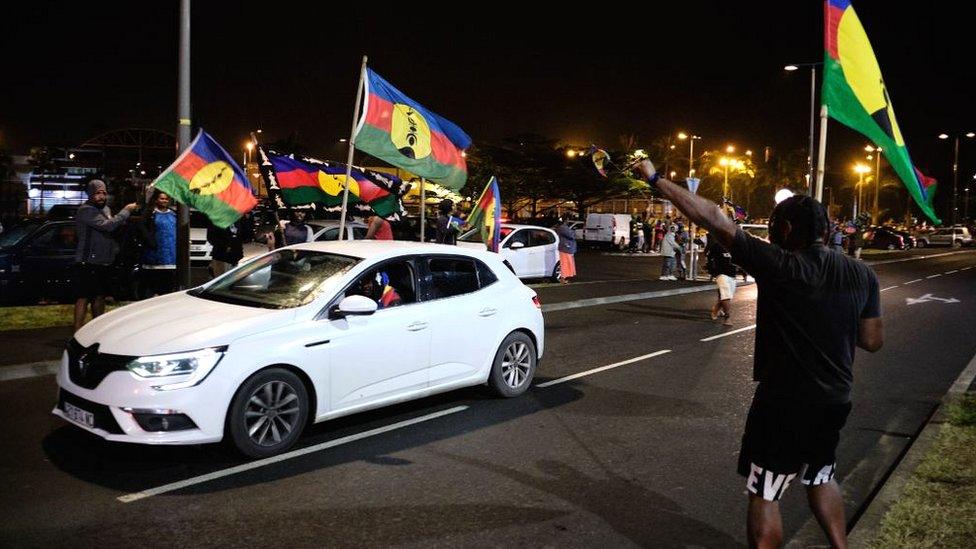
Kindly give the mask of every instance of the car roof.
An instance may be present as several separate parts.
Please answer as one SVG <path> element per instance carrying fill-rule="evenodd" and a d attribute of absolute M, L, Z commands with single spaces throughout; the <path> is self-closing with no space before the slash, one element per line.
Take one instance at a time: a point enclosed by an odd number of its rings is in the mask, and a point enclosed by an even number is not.
<path fill-rule="evenodd" d="M 314 219 L 305 221 L 306 224 L 324 228 L 338 227 L 340 223 L 339 220 L 324 220 Z M 351 220 L 347 220 L 345 225 L 357 227 L 366 227 L 366 225 L 359 221 Z"/>
<path fill-rule="evenodd" d="M 343 240 L 337 241 L 312 242 L 293 245 L 287 248 L 304 249 L 332 253 L 365 259 L 382 259 L 406 255 L 427 254 L 446 254 L 470 256 L 486 261 L 501 261 L 501 257 L 497 254 L 485 250 L 440 244 L 390 240 Z"/>
<path fill-rule="evenodd" d="M 552 229 L 535 225 L 520 224 L 502 223 L 502 228 L 510 228 L 514 230 L 522 229 L 526 228 L 533 229 L 541 229 L 545 230 L 552 231 Z"/>

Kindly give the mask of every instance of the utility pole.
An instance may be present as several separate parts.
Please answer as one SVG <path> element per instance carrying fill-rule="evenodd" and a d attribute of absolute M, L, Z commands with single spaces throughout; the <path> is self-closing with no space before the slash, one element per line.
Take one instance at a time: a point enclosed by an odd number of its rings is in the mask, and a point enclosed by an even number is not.
<path fill-rule="evenodd" d="M 178 97 L 177 155 L 183 151 L 189 146 L 191 139 L 190 69 L 190 0 L 180 0 L 179 39 Z M 190 272 L 189 235 L 190 231 L 189 220 L 189 205 L 177 203 L 178 222 L 177 227 L 177 269 L 178 285 L 182 290 L 191 287 Z"/>

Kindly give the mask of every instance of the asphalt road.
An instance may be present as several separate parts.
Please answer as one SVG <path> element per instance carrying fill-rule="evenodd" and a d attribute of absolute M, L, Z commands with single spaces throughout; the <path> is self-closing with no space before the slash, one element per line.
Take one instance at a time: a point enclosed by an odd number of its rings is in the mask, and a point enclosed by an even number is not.
<path fill-rule="evenodd" d="M 745 481 L 734 473 L 739 439 L 754 386 L 750 376 L 756 286 L 746 286 L 736 295 L 731 329 L 707 319 L 713 291 L 547 312 L 547 351 L 534 388 L 521 398 L 498 401 L 475 387 L 310 427 L 299 446 L 317 451 L 233 474 L 226 470 L 245 463 L 218 445 L 158 448 L 106 443 L 50 416 L 56 389 L 51 375 L 0 382 L 0 413 L 5 419 L 0 446 L 0 546 L 225 546 L 229 545 L 406 546 L 726 547 L 744 545 Z M 975 352 L 976 252 L 963 253 L 874 265 L 882 283 L 887 345 L 877 354 L 858 353 L 855 366 L 855 405 L 839 446 L 838 474 L 852 520 Z M 537 287 L 544 304 L 572 304 L 578 300 L 677 287 L 646 278 L 659 267 L 657 258 L 620 258 L 595 255 L 580 256 L 580 284 Z M 809 518 L 802 489 L 793 487 L 784 498 L 783 513 L 788 538 Z M 218 477 L 153 495 L 151 489 L 207 474 Z"/>

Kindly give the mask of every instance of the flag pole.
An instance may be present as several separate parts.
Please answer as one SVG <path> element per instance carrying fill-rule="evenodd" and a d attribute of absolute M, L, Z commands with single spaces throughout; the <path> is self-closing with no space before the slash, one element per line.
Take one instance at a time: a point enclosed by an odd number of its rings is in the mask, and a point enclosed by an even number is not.
<path fill-rule="evenodd" d="M 422 177 L 420 187 L 420 241 L 425 243 L 425 212 L 426 200 L 425 187 L 426 179 Z"/>
<path fill-rule="evenodd" d="M 364 86 L 367 63 L 367 56 L 363 55 L 359 84 L 357 88 L 356 98 L 348 151 L 342 203 L 340 219 L 339 234 L 339 240 L 344 240 L 346 235 L 345 227 L 347 212 L 349 188 L 349 181 L 351 177 L 352 165 L 359 118 L 359 114 L 361 103 L 364 93 Z"/>
<path fill-rule="evenodd" d="M 818 159 L 816 169 L 816 175 L 815 198 L 817 201 L 822 203 L 823 195 L 823 183 L 825 172 L 825 160 L 827 133 L 828 109 L 827 104 L 822 104 L 820 114 L 820 132 L 818 148 Z"/>

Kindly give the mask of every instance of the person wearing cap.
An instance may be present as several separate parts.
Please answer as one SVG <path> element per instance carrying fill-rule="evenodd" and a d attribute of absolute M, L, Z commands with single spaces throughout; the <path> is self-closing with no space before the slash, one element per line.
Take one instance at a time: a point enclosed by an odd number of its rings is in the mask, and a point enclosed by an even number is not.
<path fill-rule="evenodd" d="M 127 204 L 115 217 L 107 205 L 107 190 L 104 181 L 96 179 L 89 182 L 87 188 L 88 200 L 78 209 L 75 219 L 78 240 L 75 253 L 74 278 L 77 299 L 74 310 L 74 326 L 75 332 L 84 325 L 89 303 L 91 307 L 92 319 L 104 313 L 106 295 L 110 294 L 111 267 L 119 250 L 118 242 L 113 236 L 114 232 L 125 224 L 133 210 L 138 207 L 136 203 Z"/>

